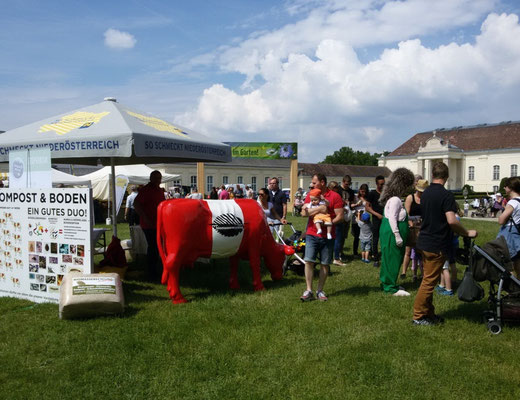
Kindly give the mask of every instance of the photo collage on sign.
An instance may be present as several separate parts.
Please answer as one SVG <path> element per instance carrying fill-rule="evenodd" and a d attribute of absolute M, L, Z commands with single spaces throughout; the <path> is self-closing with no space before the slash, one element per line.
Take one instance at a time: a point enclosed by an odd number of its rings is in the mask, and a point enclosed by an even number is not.
<path fill-rule="evenodd" d="M 71 272 L 83 272 L 85 249 L 83 244 L 67 243 L 39 240 L 38 233 L 43 230 L 46 234 L 47 230 L 40 225 L 29 224 L 29 230 L 34 234 L 30 235 L 35 239 L 28 242 L 28 254 L 29 270 L 30 288 L 32 291 L 49 292 L 58 292 L 64 276 L 64 274 Z"/>
<path fill-rule="evenodd" d="M 21 230 L 21 223 L 14 218 L 12 212 L 8 211 L 0 211 L 0 283 L 10 283 L 14 289 L 15 288 L 20 287 L 20 280 L 17 276 L 23 267 L 22 250 L 21 245 L 22 241 Z"/>

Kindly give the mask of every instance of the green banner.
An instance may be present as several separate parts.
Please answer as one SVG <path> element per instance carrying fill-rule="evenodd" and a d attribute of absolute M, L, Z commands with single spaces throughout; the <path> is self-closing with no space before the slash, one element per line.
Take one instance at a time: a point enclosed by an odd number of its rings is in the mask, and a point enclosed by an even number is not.
<path fill-rule="evenodd" d="M 297 159 L 297 143 L 279 143 L 270 142 L 272 143 L 262 142 L 226 142 L 232 149 L 232 158 L 247 158 L 270 159 Z"/>

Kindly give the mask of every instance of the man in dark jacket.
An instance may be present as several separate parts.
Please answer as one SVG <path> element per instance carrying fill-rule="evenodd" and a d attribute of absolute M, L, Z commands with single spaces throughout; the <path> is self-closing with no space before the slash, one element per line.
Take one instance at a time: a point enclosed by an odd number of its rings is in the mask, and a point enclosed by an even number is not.
<path fill-rule="evenodd" d="M 273 207 L 276 212 L 281 218 L 281 222 L 285 224 L 286 223 L 287 209 L 287 197 L 283 191 L 279 187 L 279 182 L 278 178 L 274 177 L 269 181 L 269 200 L 273 205 Z"/>

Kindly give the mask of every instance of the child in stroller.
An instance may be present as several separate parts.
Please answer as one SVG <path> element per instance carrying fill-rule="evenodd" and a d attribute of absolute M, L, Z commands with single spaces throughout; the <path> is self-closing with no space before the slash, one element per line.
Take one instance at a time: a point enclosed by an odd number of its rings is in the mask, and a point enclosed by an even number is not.
<path fill-rule="evenodd" d="M 301 193 L 297 192 L 295 196 L 294 203 L 294 213 L 293 211 L 294 216 L 300 216 L 301 214 L 302 208 L 304 204 L 304 199 L 303 201 Z"/>
<path fill-rule="evenodd" d="M 491 210 L 490 203 L 488 199 L 489 198 L 481 198 L 479 201 L 479 205 L 477 209 L 471 213 L 471 217 L 482 217 L 486 218 L 491 216 Z"/>
<path fill-rule="evenodd" d="M 283 275 L 286 275 L 287 271 L 292 271 L 303 277 L 304 271 L 305 262 L 303 258 L 305 250 L 305 237 L 303 236 L 301 231 L 295 229 L 291 222 L 286 223 L 291 229 L 293 233 L 287 238 L 283 238 L 283 232 L 275 228 L 275 233 L 279 242 L 285 245 L 286 258 L 283 267 Z M 277 222 L 273 225 L 279 225 Z"/>
<path fill-rule="evenodd" d="M 474 245 L 470 257 L 470 264 L 469 268 L 472 270 L 474 279 L 479 282 L 485 281 L 489 281 L 489 296 L 488 301 L 490 308 L 484 315 L 487 325 L 489 331 L 494 334 L 499 334 L 502 330 L 502 325 L 503 321 L 520 321 L 520 280 L 515 277 L 511 272 L 513 267 L 506 241 L 501 235 L 495 239 L 485 244 L 481 247 Z M 506 296 L 501 292 L 507 291 Z"/>

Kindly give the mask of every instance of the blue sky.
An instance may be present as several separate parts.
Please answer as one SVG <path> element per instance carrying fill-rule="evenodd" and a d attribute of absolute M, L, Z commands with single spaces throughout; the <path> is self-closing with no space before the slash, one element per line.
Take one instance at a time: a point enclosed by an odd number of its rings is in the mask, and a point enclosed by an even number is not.
<path fill-rule="evenodd" d="M 365 151 L 391 151 L 415 133 L 437 128 L 517 120 L 520 88 L 520 2 L 493 0 L 420 0 L 386 1 L 379 0 L 201 1 L 58 1 L 2 0 L 0 19 L 0 130 L 6 130 L 101 101 L 105 96 L 114 96 L 123 104 L 170 120 L 224 141 L 299 141 L 301 162 L 317 162 L 343 146 Z"/>

